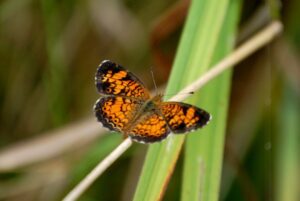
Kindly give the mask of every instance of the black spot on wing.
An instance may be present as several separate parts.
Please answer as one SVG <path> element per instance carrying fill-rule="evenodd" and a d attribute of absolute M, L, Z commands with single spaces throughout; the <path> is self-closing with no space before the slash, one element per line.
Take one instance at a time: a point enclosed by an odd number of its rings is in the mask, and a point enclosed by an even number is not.
<path fill-rule="evenodd" d="M 172 127 L 174 128 L 172 128 L 174 133 L 182 133 L 187 132 L 186 125 L 187 124 L 181 123 L 175 126 Z"/>
<path fill-rule="evenodd" d="M 198 119 L 198 124 L 200 128 L 206 125 L 211 119 L 211 115 L 207 112 L 199 108 L 197 108 L 196 113 L 196 115 L 200 117 L 199 121 Z"/>
<path fill-rule="evenodd" d="M 108 74 L 106 73 L 110 70 L 114 73 L 116 73 L 120 71 L 121 70 L 125 70 L 124 68 L 111 61 L 107 60 L 103 60 L 105 61 L 102 61 L 98 68 L 97 73 L 96 75 L 100 76 L 102 74 Z"/>

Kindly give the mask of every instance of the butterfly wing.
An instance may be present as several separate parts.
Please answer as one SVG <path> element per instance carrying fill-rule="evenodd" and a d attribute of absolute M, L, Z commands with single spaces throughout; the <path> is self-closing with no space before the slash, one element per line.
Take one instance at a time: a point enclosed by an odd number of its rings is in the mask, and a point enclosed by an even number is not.
<path fill-rule="evenodd" d="M 178 102 L 163 102 L 160 106 L 160 110 L 168 124 L 169 128 L 171 129 L 173 133 L 183 133 L 195 130 L 204 126 L 208 123 L 211 118 L 210 114 L 207 112 L 201 109 L 196 107 L 189 104 Z"/>
<path fill-rule="evenodd" d="M 170 132 L 170 130 L 168 127 L 167 123 L 163 117 L 159 114 L 154 112 L 149 112 L 149 114 L 146 114 L 140 118 L 136 124 L 132 127 L 128 133 L 128 136 L 132 139 L 138 142 L 145 143 L 151 143 L 159 141 L 167 137 Z"/>
<path fill-rule="evenodd" d="M 137 111 L 140 106 L 139 102 L 130 98 L 120 97 L 115 97 L 109 96 L 111 97 L 103 97 L 97 100 L 97 101 L 94 107 L 94 111 L 98 121 L 102 123 L 104 127 L 108 128 L 108 129 L 113 131 L 122 132 L 129 126 L 134 115 L 134 112 Z"/>
<path fill-rule="evenodd" d="M 106 60 L 104 60 L 99 66 L 96 73 L 95 80 L 97 89 L 99 93 L 107 95 L 115 95 L 127 97 L 137 98 L 145 100 L 149 99 L 150 95 L 149 91 L 145 88 L 142 82 L 133 74 L 125 69 L 121 66 L 113 62 Z"/>

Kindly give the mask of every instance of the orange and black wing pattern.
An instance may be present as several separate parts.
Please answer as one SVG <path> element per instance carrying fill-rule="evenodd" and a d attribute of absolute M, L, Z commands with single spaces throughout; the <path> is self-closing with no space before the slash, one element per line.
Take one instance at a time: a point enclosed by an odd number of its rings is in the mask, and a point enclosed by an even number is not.
<path fill-rule="evenodd" d="M 161 102 L 161 95 L 150 99 L 150 93 L 136 76 L 129 72 L 121 66 L 105 59 L 99 66 L 97 70 L 95 79 L 97 89 L 102 96 L 96 103 L 94 107 L 95 114 L 99 122 L 103 123 L 103 126 L 113 131 L 122 132 L 125 136 L 129 136 L 132 140 L 143 143 L 149 143 L 158 142 L 166 138 L 171 132 L 176 134 L 188 132 L 202 127 L 208 123 L 211 118 L 210 114 L 203 110 L 194 106 L 188 104 L 177 102 Z"/>
<path fill-rule="evenodd" d="M 103 126 L 113 131 L 122 132 L 128 127 L 130 127 L 131 122 L 132 124 L 132 119 L 135 114 L 135 110 L 136 112 L 140 106 L 137 102 L 136 100 L 133 100 L 129 98 L 121 97 L 115 97 L 111 96 L 109 97 L 103 97 L 99 99 L 96 103 L 94 107 L 95 114 L 99 122 L 100 122 L 104 125 Z"/>
<path fill-rule="evenodd" d="M 134 75 L 121 66 L 115 63 L 108 60 L 104 60 L 99 66 L 96 73 L 95 80 L 97 89 L 100 94 L 107 95 L 111 95 L 127 97 L 137 98 L 145 100 L 149 99 L 150 94 L 139 79 Z"/>
<path fill-rule="evenodd" d="M 191 105 L 185 103 L 177 102 L 164 102 L 160 105 L 160 109 L 163 115 L 165 120 L 167 121 L 168 125 L 172 132 L 172 133 L 176 134 L 188 132 L 202 127 L 208 123 L 211 118 L 210 114 L 207 112 L 201 109 Z"/>
<path fill-rule="evenodd" d="M 148 112 L 150 113 L 146 114 L 139 119 L 136 124 L 133 125 L 130 129 L 127 134 L 129 137 L 135 141 L 142 143 L 151 143 L 160 141 L 166 138 L 170 132 L 167 123 L 163 117 L 161 115 L 154 112 Z"/>

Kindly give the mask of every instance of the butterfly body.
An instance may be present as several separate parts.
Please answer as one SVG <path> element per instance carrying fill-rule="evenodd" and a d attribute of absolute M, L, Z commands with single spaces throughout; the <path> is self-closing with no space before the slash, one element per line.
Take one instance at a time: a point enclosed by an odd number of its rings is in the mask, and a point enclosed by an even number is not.
<path fill-rule="evenodd" d="M 94 107 L 95 114 L 98 120 L 105 127 L 112 131 L 120 132 L 138 142 L 145 143 L 159 142 L 167 137 L 171 132 L 175 134 L 188 132 L 201 127 L 207 124 L 211 117 L 206 111 L 188 104 L 179 102 L 162 102 L 162 95 L 158 95 L 151 97 L 149 92 L 138 78 L 121 66 L 110 61 L 106 60 L 100 64 L 95 77 L 97 88 L 102 97 L 97 101 Z"/>

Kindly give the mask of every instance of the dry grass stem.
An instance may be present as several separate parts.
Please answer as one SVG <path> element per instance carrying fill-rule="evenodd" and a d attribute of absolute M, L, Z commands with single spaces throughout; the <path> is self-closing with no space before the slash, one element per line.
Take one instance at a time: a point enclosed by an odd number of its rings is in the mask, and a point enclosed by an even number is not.
<path fill-rule="evenodd" d="M 80 122 L 73 123 L 65 127 L 44 133 L 42 133 L 37 138 L 24 141 L 20 142 L 8 147 L 1 150 L 0 153 L 0 172 L 6 172 L 10 171 L 42 161 L 45 161 L 56 156 L 61 155 L 61 153 L 68 151 L 73 150 L 75 145 L 76 149 L 89 143 L 93 141 L 103 134 L 107 131 L 99 126 L 98 122 L 96 122 L 95 118 L 89 118 Z"/>
<path fill-rule="evenodd" d="M 238 63 L 262 47 L 267 44 L 279 34 L 282 30 L 282 26 L 281 22 L 277 21 L 273 22 L 257 34 L 247 41 L 226 57 L 220 62 L 214 66 L 202 76 L 191 84 L 182 90 L 175 96 L 169 100 L 176 101 L 181 101 L 185 99 L 191 95 L 189 92 L 198 90 L 209 81 L 223 72 L 227 69 L 231 68 Z"/>
<path fill-rule="evenodd" d="M 131 146 L 132 142 L 130 138 L 127 138 L 114 150 L 91 171 L 69 194 L 62 200 L 65 201 L 72 201 L 78 199 L 81 194 L 101 175 L 111 164 L 115 161 Z"/>

